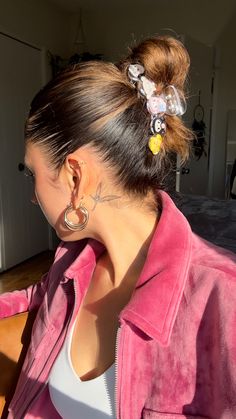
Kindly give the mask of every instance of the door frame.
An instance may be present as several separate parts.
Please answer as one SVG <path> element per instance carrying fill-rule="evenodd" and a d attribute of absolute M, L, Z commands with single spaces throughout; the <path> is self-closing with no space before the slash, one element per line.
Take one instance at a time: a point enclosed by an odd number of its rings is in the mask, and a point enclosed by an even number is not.
<path fill-rule="evenodd" d="M 219 47 L 215 45 L 214 50 L 213 73 L 213 86 L 212 99 L 211 116 L 210 139 L 209 137 L 210 145 L 209 168 L 208 184 L 207 193 L 208 196 L 212 196 L 214 176 L 215 158 L 215 150 L 217 146 L 217 128 L 216 130 L 217 122 L 217 110 L 219 94 L 220 70 L 221 52 Z"/>
<path fill-rule="evenodd" d="M 3 36 L 12 40 L 20 43 L 26 46 L 34 49 L 40 52 L 41 60 L 40 58 L 41 64 L 41 87 L 43 87 L 49 79 L 49 65 L 47 55 L 47 50 L 45 47 L 41 47 L 25 40 L 16 35 L 12 34 L 7 31 L 0 25 L 0 36 Z M 0 186 L 0 230 L 1 228 L 0 235 L 0 273 L 5 269 L 6 263 L 6 259 L 4 241 L 4 228 L 3 215 L 2 198 L 3 200 L 2 192 L 1 183 Z M 52 249 L 53 247 L 52 229 L 48 224 L 48 241 L 49 249 Z"/>

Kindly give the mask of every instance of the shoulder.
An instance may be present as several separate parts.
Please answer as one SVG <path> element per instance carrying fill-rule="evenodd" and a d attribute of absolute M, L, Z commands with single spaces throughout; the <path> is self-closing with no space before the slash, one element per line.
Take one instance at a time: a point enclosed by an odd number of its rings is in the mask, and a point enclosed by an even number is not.
<path fill-rule="evenodd" d="M 193 233 L 192 246 L 192 258 L 191 262 L 193 268 L 201 271 L 208 272 L 217 276 L 223 277 L 236 283 L 236 254 L 228 250 L 221 247 L 215 245 L 203 239 L 197 235 Z"/>
<path fill-rule="evenodd" d="M 189 270 L 188 279 L 185 290 L 186 296 L 196 299 L 197 294 L 202 301 L 214 298 L 222 308 L 228 309 L 230 305 L 236 312 L 236 254 L 220 247 L 216 246 L 201 238 L 193 233 L 191 259 Z M 231 302 L 235 302 L 232 305 Z"/>
<path fill-rule="evenodd" d="M 61 242 L 58 246 L 55 253 L 54 261 L 50 269 L 49 273 L 50 279 L 49 283 L 51 284 L 56 283 L 61 280 L 61 279 L 64 274 L 70 267 L 79 256 L 87 244 L 88 240 L 79 240 L 81 241 L 67 242 Z"/>

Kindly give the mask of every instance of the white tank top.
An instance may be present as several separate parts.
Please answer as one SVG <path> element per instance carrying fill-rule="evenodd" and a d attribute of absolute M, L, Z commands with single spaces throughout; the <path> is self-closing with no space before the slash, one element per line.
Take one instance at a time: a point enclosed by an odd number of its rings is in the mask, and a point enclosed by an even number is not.
<path fill-rule="evenodd" d="M 86 381 L 81 381 L 79 377 L 76 373 L 73 367 L 70 355 L 71 343 L 73 332 L 73 326 L 71 333 L 67 336 L 64 344 L 53 366 L 49 379 L 49 392 L 53 404 L 60 416 L 64 419 L 102 419 L 115 418 L 115 363 L 100 376 L 94 379 Z"/>

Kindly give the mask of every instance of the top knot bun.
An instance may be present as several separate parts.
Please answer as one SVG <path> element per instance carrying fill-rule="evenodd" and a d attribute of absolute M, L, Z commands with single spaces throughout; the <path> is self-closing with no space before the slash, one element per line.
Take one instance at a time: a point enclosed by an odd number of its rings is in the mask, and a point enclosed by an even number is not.
<path fill-rule="evenodd" d="M 179 91 L 183 90 L 185 81 L 187 76 L 190 64 L 190 59 L 187 51 L 182 43 L 178 40 L 174 38 L 166 36 L 146 39 L 138 45 L 130 49 L 130 54 L 124 61 L 120 63 L 120 68 L 126 71 L 127 67 L 130 63 L 139 63 L 143 65 L 145 69 L 145 75 L 149 78 L 154 81 L 159 92 L 166 86 L 170 84 L 174 85 Z"/>

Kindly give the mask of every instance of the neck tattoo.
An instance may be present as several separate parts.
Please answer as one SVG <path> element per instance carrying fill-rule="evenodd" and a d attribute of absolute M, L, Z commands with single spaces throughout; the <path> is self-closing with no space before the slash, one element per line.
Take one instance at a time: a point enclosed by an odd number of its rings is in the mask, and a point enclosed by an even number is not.
<path fill-rule="evenodd" d="M 102 189 L 102 184 L 100 183 L 99 182 L 95 195 L 90 195 L 90 196 L 94 202 L 94 206 L 92 209 L 92 211 L 94 211 L 98 203 L 102 203 L 107 202 L 121 198 L 119 197 L 121 196 L 113 195 L 104 195 L 103 197 L 101 193 Z"/>

